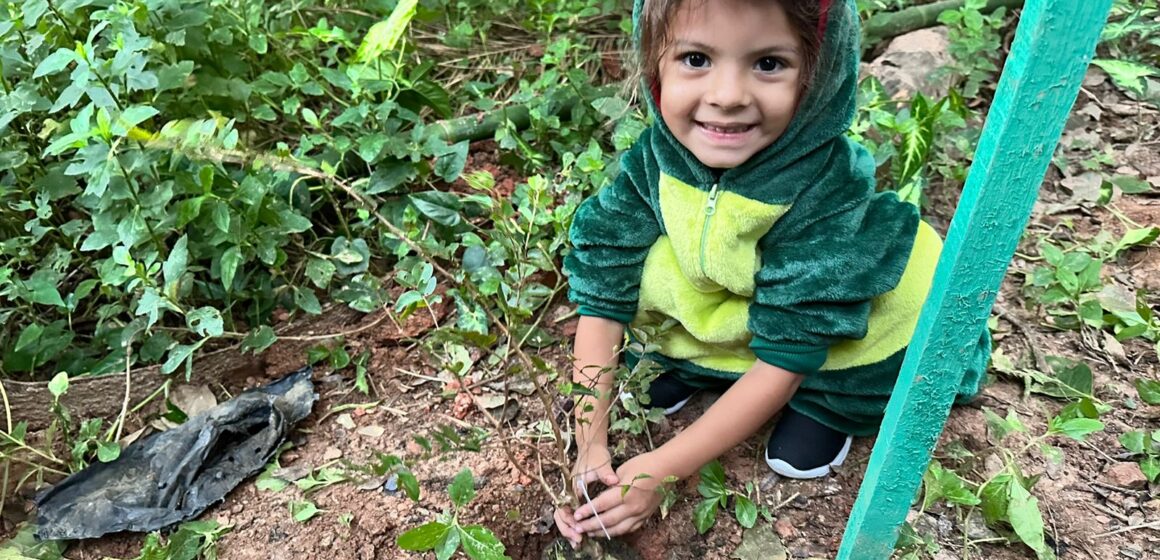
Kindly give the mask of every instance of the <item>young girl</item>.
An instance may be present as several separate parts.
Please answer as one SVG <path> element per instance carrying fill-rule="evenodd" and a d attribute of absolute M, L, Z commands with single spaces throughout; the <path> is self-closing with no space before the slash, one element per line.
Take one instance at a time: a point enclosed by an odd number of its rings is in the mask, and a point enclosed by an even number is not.
<path fill-rule="evenodd" d="M 575 510 L 559 509 L 554 516 L 561 534 L 577 545 L 583 536 L 618 535 L 637 529 L 658 507 L 662 495 L 654 490 L 667 477 L 684 478 L 753 434 L 788 403 L 768 442 L 764 460 L 777 474 L 796 478 L 822 477 L 844 461 L 853 436 L 875 435 L 931 282 L 942 241 L 911 206 L 890 193 L 874 194 L 875 159 L 844 135 L 853 118 L 858 75 L 860 29 L 854 0 L 637 0 L 633 15 L 647 101 L 655 122 L 622 158 L 619 177 L 578 209 L 571 232 L 574 248 L 564 261 L 581 317 L 575 340 L 574 382 L 595 387 L 598 396 L 577 403 L 577 459 L 573 475 L 578 488 L 599 480 L 609 488 Z M 659 352 L 648 356 L 665 370 L 650 387 L 650 404 L 673 412 L 700 388 L 725 389 L 723 394 L 698 420 L 659 448 L 629 459 L 613 471 L 607 443 L 608 416 L 617 348 L 623 343 L 625 328 L 658 325 L 668 319 L 677 324 L 658 338 Z M 973 367 L 961 374 L 960 400 L 977 394 L 989 354 L 989 334 L 981 332 Z"/>

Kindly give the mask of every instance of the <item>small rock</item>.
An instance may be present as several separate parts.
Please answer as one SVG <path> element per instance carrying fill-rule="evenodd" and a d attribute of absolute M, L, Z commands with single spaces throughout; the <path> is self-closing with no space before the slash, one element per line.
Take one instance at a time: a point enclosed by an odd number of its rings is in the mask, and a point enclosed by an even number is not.
<path fill-rule="evenodd" d="M 334 535 L 330 533 L 324 533 L 319 541 L 319 547 L 322 549 L 326 549 L 330 548 L 333 543 Z"/>
<path fill-rule="evenodd" d="M 340 458 L 343 456 L 343 452 L 339 449 L 335 447 L 328 447 L 325 451 L 322 457 L 324 461 L 332 461 Z"/>
<path fill-rule="evenodd" d="M 955 524 L 951 517 L 946 515 L 942 515 L 938 517 L 937 524 L 937 529 L 939 537 L 943 539 L 949 539 L 954 534 Z"/>
<path fill-rule="evenodd" d="M 230 510 L 230 515 L 235 515 L 239 514 L 244 510 L 244 506 L 241 504 L 235 504 Z"/>
<path fill-rule="evenodd" d="M 989 454 L 984 461 L 985 471 L 988 477 L 992 477 L 1001 471 L 1006 468 L 1006 466 L 1001 457 L 996 454 Z"/>
<path fill-rule="evenodd" d="M 837 494 L 841 491 L 841 487 L 836 483 L 831 483 L 824 486 L 821 492 L 822 496 L 832 496 Z"/>
<path fill-rule="evenodd" d="M 1141 470 L 1138 464 L 1133 462 L 1121 462 L 1115 464 L 1105 472 L 1105 480 L 1110 484 L 1124 488 L 1135 489 L 1143 489 L 1147 483 L 1147 479 Z"/>
<path fill-rule="evenodd" d="M 385 429 L 381 426 L 376 425 L 372 426 L 368 426 L 357 429 L 357 434 L 374 439 L 380 438 L 385 433 Z"/>
<path fill-rule="evenodd" d="M 1136 547 L 1132 546 L 1124 546 L 1120 548 L 1119 552 L 1122 557 L 1129 558 L 1135 560 L 1143 558 L 1143 554 L 1142 550 Z"/>
<path fill-rule="evenodd" d="M 973 509 L 966 522 L 966 533 L 968 538 L 972 540 L 981 540 L 997 538 L 999 535 L 988 527 L 982 514 L 979 509 Z"/>
<path fill-rule="evenodd" d="M 356 425 L 354 421 L 350 414 L 343 413 L 339 415 L 336 419 L 336 423 L 348 430 L 354 430 Z"/>
<path fill-rule="evenodd" d="M 910 98 L 918 91 L 936 99 L 943 97 L 947 94 L 950 84 L 949 76 L 935 71 L 952 63 L 948 50 L 948 30 L 944 26 L 907 33 L 894 38 L 880 57 L 864 67 L 865 72 L 878 78 L 888 93 L 894 98 Z"/>
<path fill-rule="evenodd" d="M 405 447 L 408 454 L 411 455 L 422 455 L 425 451 L 422 446 L 413 440 L 408 440 Z"/>
<path fill-rule="evenodd" d="M 792 505 L 797 508 L 803 508 L 807 506 L 809 502 L 807 498 L 803 496 L 799 495 L 792 500 Z"/>
<path fill-rule="evenodd" d="M 1160 174 L 1160 154 L 1146 146 L 1138 144 L 1133 144 L 1127 148 L 1124 154 L 1126 162 L 1146 176 L 1156 175 Z"/>
<path fill-rule="evenodd" d="M 783 540 L 791 538 L 795 533 L 795 529 L 789 521 L 785 519 L 778 519 L 775 524 L 775 529 L 779 537 L 783 539 Z"/>

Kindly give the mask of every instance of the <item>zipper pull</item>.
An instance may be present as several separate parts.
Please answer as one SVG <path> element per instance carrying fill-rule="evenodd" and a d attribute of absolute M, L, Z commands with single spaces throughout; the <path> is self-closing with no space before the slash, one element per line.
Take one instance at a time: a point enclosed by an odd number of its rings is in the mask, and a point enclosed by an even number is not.
<path fill-rule="evenodd" d="M 716 207 L 718 192 L 718 184 L 715 183 L 712 187 L 708 198 L 708 202 L 705 211 L 706 215 L 710 216 L 714 214 Z"/>

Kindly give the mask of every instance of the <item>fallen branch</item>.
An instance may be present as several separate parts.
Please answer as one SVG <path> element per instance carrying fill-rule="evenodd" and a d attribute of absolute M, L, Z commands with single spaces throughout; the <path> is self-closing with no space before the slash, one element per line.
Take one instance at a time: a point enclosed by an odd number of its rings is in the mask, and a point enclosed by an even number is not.
<path fill-rule="evenodd" d="M 868 45 L 903 34 L 937 25 L 939 17 L 943 12 L 962 8 L 967 0 L 943 0 L 934 3 L 908 8 L 895 12 L 880 13 L 871 17 L 864 26 L 864 45 Z M 982 12 L 990 13 L 1001 7 L 1012 9 L 1023 6 L 1025 0 L 988 0 Z"/>

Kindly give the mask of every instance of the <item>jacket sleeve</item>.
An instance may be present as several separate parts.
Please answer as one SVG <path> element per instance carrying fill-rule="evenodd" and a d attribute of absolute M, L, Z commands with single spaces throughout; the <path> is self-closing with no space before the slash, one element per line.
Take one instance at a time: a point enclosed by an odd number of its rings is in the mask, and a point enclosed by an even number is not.
<path fill-rule="evenodd" d="M 808 190 L 766 237 L 760 247 L 762 264 L 755 277 L 755 294 L 750 306 L 749 330 L 753 333 L 751 348 L 761 361 L 804 375 L 815 373 L 825 363 L 829 347 L 844 340 L 861 339 L 867 335 L 872 298 L 896 288 L 906 268 L 919 222 L 917 210 L 913 205 L 901 201 L 892 193 L 872 194 L 872 180 L 868 178 L 853 183 L 836 182 L 842 186 L 826 192 L 822 189 Z"/>
<path fill-rule="evenodd" d="M 578 305 L 580 315 L 603 317 L 628 324 L 636 314 L 643 265 L 650 249 L 661 233 L 658 217 L 651 203 L 644 157 L 644 142 L 640 141 L 621 156 L 621 169 L 615 181 L 581 204 L 574 217 L 569 233 L 573 248 L 564 261 L 565 270 L 569 277 L 569 299 Z"/>

